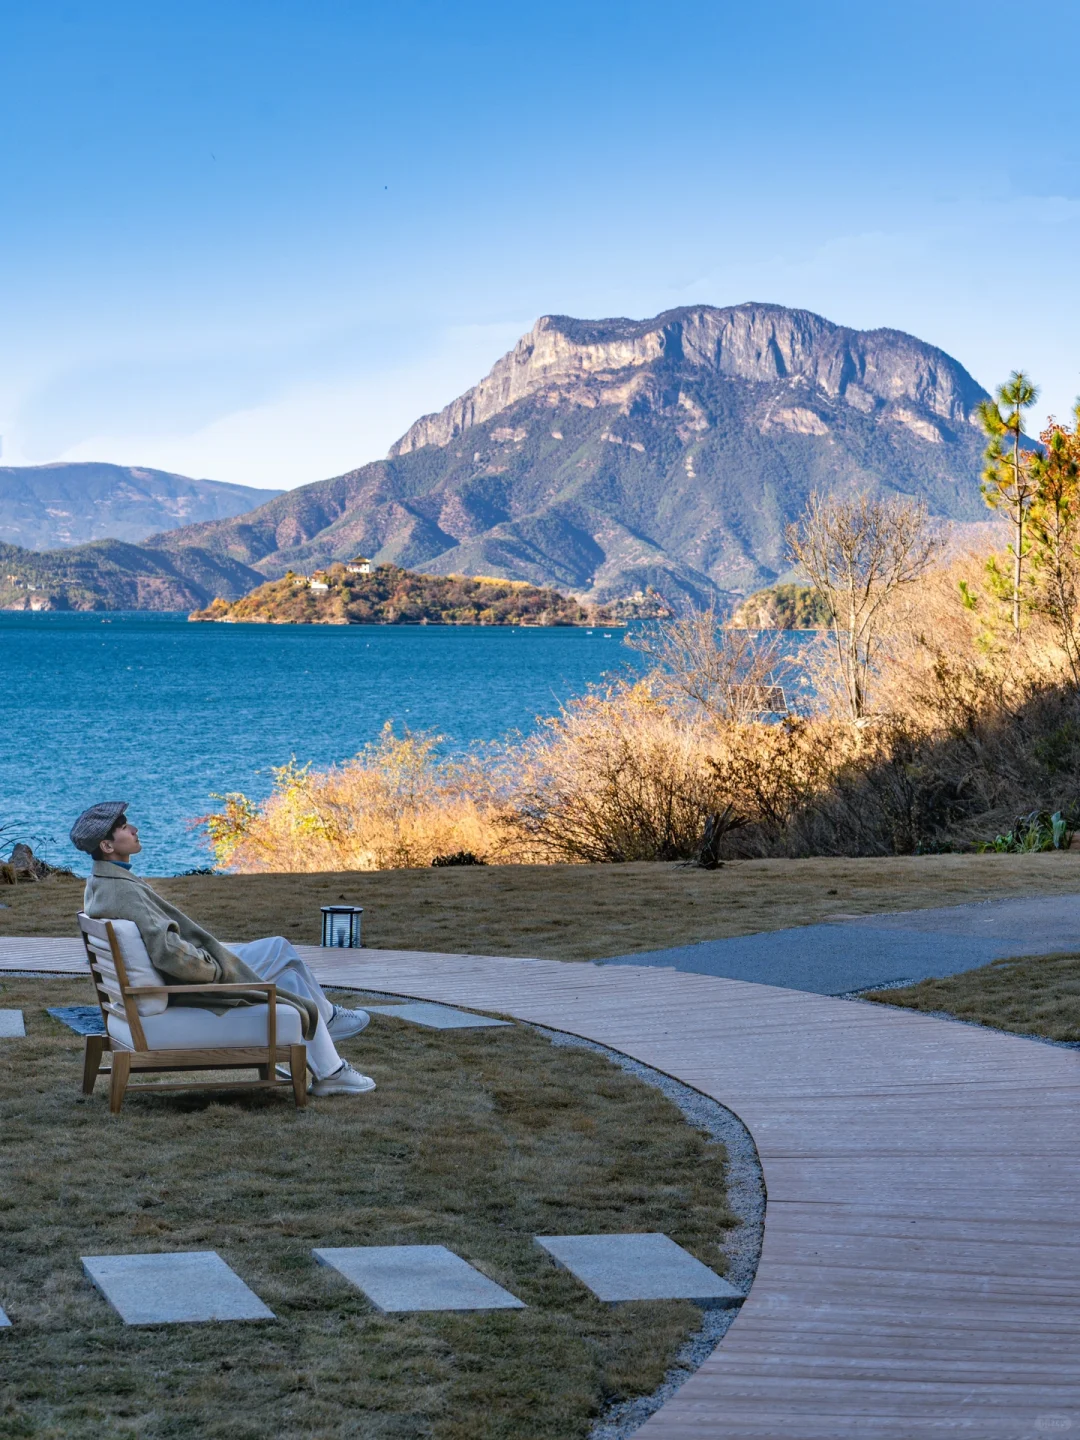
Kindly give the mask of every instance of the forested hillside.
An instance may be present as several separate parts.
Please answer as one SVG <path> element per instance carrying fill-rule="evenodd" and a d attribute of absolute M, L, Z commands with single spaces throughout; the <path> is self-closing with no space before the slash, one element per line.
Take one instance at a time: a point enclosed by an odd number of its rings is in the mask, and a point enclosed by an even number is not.
<path fill-rule="evenodd" d="M 194 621 L 259 622 L 281 624 L 347 624 L 354 623 L 480 625 L 530 625 L 553 626 L 614 624 L 629 614 L 664 613 L 656 599 L 603 607 L 586 606 L 551 589 L 492 578 L 417 574 L 391 565 L 378 566 L 369 573 L 353 573 L 338 563 L 312 579 L 290 573 L 280 580 L 269 582 L 231 604 L 221 599 L 189 616 Z"/>

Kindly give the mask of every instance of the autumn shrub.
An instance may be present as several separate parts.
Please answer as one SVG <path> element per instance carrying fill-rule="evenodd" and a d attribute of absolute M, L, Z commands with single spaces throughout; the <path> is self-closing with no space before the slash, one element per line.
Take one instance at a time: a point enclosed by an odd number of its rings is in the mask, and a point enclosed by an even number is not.
<path fill-rule="evenodd" d="M 378 741 L 364 748 L 354 759 L 319 773 L 293 762 L 274 771 L 274 789 L 266 801 L 258 805 L 238 794 L 221 797 L 222 809 L 204 820 L 218 866 L 242 872 L 368 870 L 429 866 L 436 857 L 466 851 L 483 857 L 499 839 L 492 822 L 493 809 L 484 778 L 473 766 L 441 760 L 437 754 L 438 737 L 397 736 L 387 724 Z"/>
<path fill-rule="evenodd" d="M 699 843 L 707 815 L 724 809 L 711 759 L 715 751 L 716 729 L 695 718 L 659 682 L 616 683 L 572 700 L 533 737 L 462 763 L 438 759 L 435 738 L 396 736 L 388 726 L 379 740 L 346 763 L 319 773 L 293 763 L 275 770 L 273 793 L 261 805 L 240 794 L 223 796 L 220 810 L 204 819 L 218 865 L 238 871 L 322 871 L 430 866 L 469 855 L 476 860 L 504 862 L 670 860 L 691 857 Z"/>
<path fill-rule="evenodd" d="M 721 792 L 743 822 L 727 834 L 722 853 L 733 856 L 883 855 L 974 848 L 1013 828 L 1016 817 L 1036 811 L 1061 812 L 1071 830 L 1080 814 L 1080 701 L 1063 656 L 1048 628 L 1032 615 L 1019 648 L 1007 635 L 1008 610 L 985 603 L 970 604 L 982 563 L 967 557 L 939 567 L 908 592 L 892 617 L 871 677 L 869 713 L 855 723 L 844 714 L 844 695 L 829 691 L 828 675 L 817 675 L 816 702 L 803 713 L 772 725 L 729 726 L 721 735 L 713 761 Z"/>
<path fill-rule="evenodd" d="M 772 726 L 740 726 L 726 732 L 715 762 L 723 791 L 745 822 L 726 838 L 726 853 L 742 855 L 878 855 L 975 848 L 1012 829 L 1017 817 L 1035 812 L 1061 813 L 1070 830 L 1080 814 L 1080 701 L 1066 658 L 1049 625 L 1037 614 L 1027 614 L 1021 646 L 1010 637 L 1010 610 L 985 588 L 986 557 L 961 556 L 935 568 L 907 592 L 891 617 L 871 678 L 869 713 L 856 723 L 844 717 L 844 696 L 833 698 L 826 675 L 819 678 L 815 704 L 806 714 Z"/>
<path fill-rule="evenodd" d="M 692 716 L 656 680 L 614 684 L 571 701 L 517 749 L 511 798 L 500 814 L 504 852 L 554 861 L 611 862 L 684 859 L 692 855 L 699 844 L 706 816 L 724 810 L 720 788 L 710 762 L 715 742 L 715 729 Z"/>

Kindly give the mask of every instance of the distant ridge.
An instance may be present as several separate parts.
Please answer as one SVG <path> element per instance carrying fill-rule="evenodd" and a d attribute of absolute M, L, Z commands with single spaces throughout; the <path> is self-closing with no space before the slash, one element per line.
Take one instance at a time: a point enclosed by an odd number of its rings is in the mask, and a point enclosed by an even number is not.
<path fill-rule="evenodd" d="M 485 378 L 438 413 L 417 419 L 384 459 L 249 506 L 262 493 L 153 471 L 103 465 L 0 470 L 0 522 L 7 478 L 18 477 L 24 507 L 35 476 L 48 476 L 54 498 L 61 470 L 84 499 L 94 481 L 108 494 L 81 523 L 114 536 L 127 524 L 140 531 L 158 506 L 168 518 L 144 544 L 116 552 L 83 546 L 77 577 L 63 593 L 90 604 L 123 591 L 152 608 L 197 608 L 218 594 L 229 600 L 290 569 L 305 572 L 363 553 L 380 563 L 436 575 L 489 575 L 555 588 L 593 605 L 634 598 L 651 589 L 676 608 L 714 603 L 730 608 L 748 593 L 792 580 L 783 534 L 813 491 L 918 497 L 960 534 L 987 521 L 978 486 L 983 445 L 975 408 L 986 393 L 957 360 L 916 338 L 895 330 L 857 331 L 809 312 L 761 303 L 730 307 L 689 306 L 646 320 L 543 316 Z M 49 500 L 37 534 L 77 534 L 71 507 Z M 200 505 L 225 507 L 198 523 L 180 523 Z M 0 603 L 26 603 L 20 591 Z"/>
<path fill-rule="evenodd" d="M 920 496 L 934 515 L 964 523 L 985 519 L 978 483 L 983 443 L 974 409 L 986 394 L 962 365 L 939 349 L 897 330 L 856 331 L 806 311 L 762 303 L 729 307 L 689 306 L 646 320 L 543 317 L 479 383 L 439 412 L 417 420 L 383 460 L 282 495 L 250 513 L 157 536 L 154 543 L 166 550 L 195 545 L 275 577 L 365 553 L 378 561 L 436 574 L 487 574 L 551 585 L 594 603 L 634 595 L 651 585 L 673 604 L 731 603 L 735 597 L 790 578 L 783 536 L 812 489 Z"/>
<path fill-rule="evenodd" d="M 95 462 L 61 462 L 37 466 L 0 466 L 0 542 L 39 551 L 107 538 L 137 543 L 163 530 L 198 522 L 225 519 L 248 511 L 281 493 L 279 489 L 264 489 L 188 477 L 145 467 L 131 467 Z"/>
<path fill-rule="evenodd" d="M 185 547 L 172 553 L 114 540 L 106 540 L 42 553 L 0 543 L 0 610 L 33 611 L 80 610 L 189 610 L 206 605 L 215 597 L 237 598 L 259 585 L 263 577 L 241 564 L 194 547 Z"/>

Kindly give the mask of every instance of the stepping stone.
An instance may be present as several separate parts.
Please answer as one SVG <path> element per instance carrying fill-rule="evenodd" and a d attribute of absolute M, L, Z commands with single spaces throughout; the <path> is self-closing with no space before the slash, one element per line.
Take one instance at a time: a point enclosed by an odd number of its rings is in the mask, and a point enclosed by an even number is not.
<path fill-rule="evenodd" d="M 534 1237 L 537 1243 L 603 1301 L 686 1299 L 705 1305 L 742 1301 L 746 1297 L 737 1289 L 662 1233 Z"/>
<path fill-rule="evenodd" d="M 0 1328 L 9 1327 L 11 1326 L 11 1322 L 6 1315 L 2 1308 L 0 1308 Z"/>
<path fill-rule="evenodd" d="M 99 1006 L 95 1005 L 76 1005 L 64 1007 L 48 1007 L 46 1012 L 79 1035 L 102 1035 L 106 1033 Z"/>
<path fill-rule="evenodd" d="M 180 1252 L 81 1257 L 86 1273 L 127 1325 L 137 1325 L 237 1320 L 275 1319 L 273 1313 L 215 1252 Z"/>
<path fill-rule="evenodd" d="M 442 1030 L 446 1029 L 491 1027 L 511 1025 L 513 1022 L 472 1014 L 432 1002 L 419 1001 L 392 1005 L 371 1005 L 365 1004 L 363 1008 L 375 1014 L 388 1015 L 423 1026 Z"/>
<path fill-rule="evenodd" d="M 25 1029 L 22 1010 L 0 1010 L 0 1038 L 16 1038 L 25 1036 Z"/>
<path fill-rule="evenodd" d="M 407 1245 L 398 1246 L 315 1249 L 313 1253 L 319 1263 L 332 1267 L 363 1292 L 376 1308 L 384 1313 L 419 1311 L 464 1311 L 525 1308 L 522 1302 L 444 1246 L 436 1245 Z"/>

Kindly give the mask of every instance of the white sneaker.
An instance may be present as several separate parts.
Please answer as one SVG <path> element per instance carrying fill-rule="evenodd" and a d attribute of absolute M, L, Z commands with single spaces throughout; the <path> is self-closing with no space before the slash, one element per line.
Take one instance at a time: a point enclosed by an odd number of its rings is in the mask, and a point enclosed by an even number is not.
<path fill-rule="evenodd" d="M 333 1074 L 323 1079 L 313 1081 L 308 1093 L 316 1097 L 323 1097 L 338 1094 L 359 1094 L 376 1090 L 376 1084 L 374 1080 L 354 1070 L 348 1063 L 344 1062 L 341 1068 Z"/>
<path fill-rule="evenodd" d="M 358 1034 L 367 1027 L 370 1021 L 370 1015 L 364 1010 L 353 1010 L 335 1005 L 331 1018 L 327 1025 L 328 1032 L 333 1040 L 338 1041 L 350 1038 Z"/>

